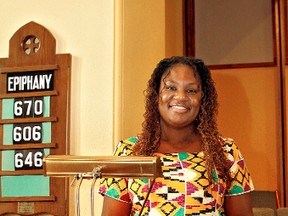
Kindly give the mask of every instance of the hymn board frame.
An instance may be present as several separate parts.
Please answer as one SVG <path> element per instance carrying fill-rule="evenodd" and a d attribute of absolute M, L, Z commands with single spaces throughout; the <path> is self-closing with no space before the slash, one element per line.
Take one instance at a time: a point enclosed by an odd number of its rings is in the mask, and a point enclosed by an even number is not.
<path fill-rule="evenodd" d="M 56 54 L 56 41 L 52 34 L 44 27 L 34 22 L 29 22 L 14 33 L 9 42 L 9 58 L 0 58 L 0 171 L 0 215 L 8 212 L 20 215 L 35 215 L 41 213 L 48 213 L 54 215 L 68 215 L 69 180 L 65 178 L 53 178 L 44 176 L 43 165 L 43 157 L 49 154 L 56 155 L 69 155 L 70 92 L 71 72 L 71 54 Z M 27 79 L 33 77 L 33 85 L 24 85 Z M 22 86 L 18 84 L 19 80 L 22 80 Z M 38 85 L 42 77 L 42 84 Z"/>

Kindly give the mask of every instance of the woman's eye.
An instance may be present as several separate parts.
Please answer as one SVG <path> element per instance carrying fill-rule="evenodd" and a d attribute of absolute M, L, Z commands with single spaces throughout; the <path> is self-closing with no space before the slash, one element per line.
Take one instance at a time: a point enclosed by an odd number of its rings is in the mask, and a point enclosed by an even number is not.
<path fill-rule="evenodd" d="M 175 91 L 176 89 L 176 87 L 172 86 L 166 86 L 165 89 L 168 90 Z"/>
<path fill-rule="evenodd" d="M 191 89 L 187 89 L 187 93 L 190 93 L 195 94 L 199 91 L 197 90 Z"/>

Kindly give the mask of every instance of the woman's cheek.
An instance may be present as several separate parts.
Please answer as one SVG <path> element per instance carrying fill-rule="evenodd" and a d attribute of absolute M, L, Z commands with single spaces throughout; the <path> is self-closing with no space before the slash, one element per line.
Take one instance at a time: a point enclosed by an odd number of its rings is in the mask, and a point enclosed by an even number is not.
<path fill-rule="evenodd" d="M 167 102 L 174 96 L 171 94 L 166 94 L 168 93 L 160 95 L 160 97 L 159 98 L 161 102 Z"/>
<path fill-rule="evenodd" d="M 191 98 L 190 99 L 192 104 L 197 105 L 201 106 L 200 105 L 201 103 L 201 98 L 197 98 L 193 97 Z"/>

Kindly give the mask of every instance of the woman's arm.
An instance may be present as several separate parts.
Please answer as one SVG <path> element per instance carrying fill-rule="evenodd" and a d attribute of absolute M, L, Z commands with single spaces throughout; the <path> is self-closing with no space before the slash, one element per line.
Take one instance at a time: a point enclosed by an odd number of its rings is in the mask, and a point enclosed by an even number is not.
<path fill-rule="evenodd" d="M 253 216 L 252 205 L 250 194 L 249 192 L 241 195 L 227 196 L 225 198 L 225 212 L 227 216 Z"/>
<path fill-rule="evenodd" d="M 102 216 L 130 216 L 131 210 L 131 206 L 129 203 L 123 202 L 107 196 L 104 196 L 104 199 L 102 211 Z"/>

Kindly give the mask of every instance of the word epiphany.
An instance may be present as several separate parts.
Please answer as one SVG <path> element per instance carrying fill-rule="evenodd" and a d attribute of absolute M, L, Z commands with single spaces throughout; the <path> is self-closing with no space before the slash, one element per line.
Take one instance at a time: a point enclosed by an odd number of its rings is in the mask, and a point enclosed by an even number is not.
<path fill-rule="evenodd" d="M 10 73 L 7 74 L 7 93 L 25 92 L 38 91 L 44 91 L 53 90 L 54 86 L 54 71 L 49 70 L 51 71 L 32 72 Z"/>

